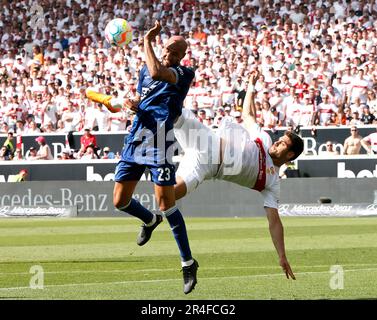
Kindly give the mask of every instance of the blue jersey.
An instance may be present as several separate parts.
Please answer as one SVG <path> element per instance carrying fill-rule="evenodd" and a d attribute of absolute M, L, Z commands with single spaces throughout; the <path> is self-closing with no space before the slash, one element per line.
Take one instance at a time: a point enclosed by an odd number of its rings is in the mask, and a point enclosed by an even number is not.
<path fill-rule="evenodd" d="M 151 78 L 147 66 L 144 66 L 140 72 L 139 81 L 137 90 L 141 97 L 137 112 L 129 135 L 125 139 L 125 147 L 122 155 L 122 159 L 130 162 L 136 162 L 140 164 L 153 165 L 157 162 L 162 163 L 167 161 L 171 161 L 166 154 L 169 148 L 174 142 L 173 129 L 174 121 L 181 115 L 183 103 L 195 74 L 192 70 L 182 66 L 177 65 L 170 68 L 176 75 L 177 82 L 173 84 L 163 81 L 156 81 Z"/>

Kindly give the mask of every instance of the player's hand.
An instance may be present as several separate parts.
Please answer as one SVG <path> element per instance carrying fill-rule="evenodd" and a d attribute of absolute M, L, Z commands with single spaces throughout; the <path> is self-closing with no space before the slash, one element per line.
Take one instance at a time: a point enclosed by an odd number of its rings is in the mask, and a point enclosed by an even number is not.
<path fill-rule="evenodd" d="M 259 72 L 258 70 L 255 70 L 251 72 L 249 79 L 249 83 L 253 85 L 255 85 L 257 81 L 259 78 L 260 73 Z"/>
<path fill-rule="evenodd" d="M 134 112 L 137 112 L 137 104 L 134 103 L 131 99 L 127 98 L 124 99 L 123 107 L 125 107 L 125 108 L 130 110 Z"/>
<path fill-rule="evenodd" d="M 153 41 L 155 38 L 160 32 L 162 28 L 160 22 L 158 21 L 156 21 L 154 27 L 149 30 L 144 37 L 146 39 L 144 40 Z"/>
<path fill-rule="evenodd" d="M 296 280 L 296 279 L 291 268 L 289 263 L 286 257 L 282 257 L 281 259 L 280 257 L 280 265 L 285 273 L 288 280 L 290 277 L 291 279 Z"/>

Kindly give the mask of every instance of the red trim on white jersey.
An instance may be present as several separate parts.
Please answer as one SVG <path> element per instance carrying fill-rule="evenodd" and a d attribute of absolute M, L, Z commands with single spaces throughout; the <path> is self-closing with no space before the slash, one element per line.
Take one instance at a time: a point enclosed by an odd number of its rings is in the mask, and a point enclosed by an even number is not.
<path fill-rule="evenodd" d="M 253 188 L 251 188 L 260 192 L 264 190 L 265 189 L 266 181 L 266 153 L 264 149 L 262 140 L 258 137 L 255 141 L 255 142 L 259 150 L 258 160 L 259 166 L 259 171 L 257 177 L 257 179 Z"/>

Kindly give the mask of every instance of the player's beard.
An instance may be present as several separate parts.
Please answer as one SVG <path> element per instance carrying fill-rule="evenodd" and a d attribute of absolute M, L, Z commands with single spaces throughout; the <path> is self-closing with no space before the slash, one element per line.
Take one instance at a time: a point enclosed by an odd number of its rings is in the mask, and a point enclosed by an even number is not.
<path fill-rule="evenodd" d="M 277 148 L 273 145 L 269 148 L 268 152 L 272 160 L 280 158 L 279 157 L 279 156 Z"/>

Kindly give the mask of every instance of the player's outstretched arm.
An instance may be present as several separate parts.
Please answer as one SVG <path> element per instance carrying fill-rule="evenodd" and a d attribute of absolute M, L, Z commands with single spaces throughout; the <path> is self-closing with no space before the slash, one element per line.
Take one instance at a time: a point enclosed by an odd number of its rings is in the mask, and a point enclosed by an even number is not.
<path fill-rule="evenodd" d="M 160 23 L 157 20 L 154 27 L 150 29 L 144 37 L 144 51 L 146 59 L 146 63 L 149 73 L 153 80 L 161 81 L 165 81 L 171 83 L 176 83 L 177 79 L 176 74 L 170 69 L 162 65 L 162 64 L 157 58 L 154 52 L 151 42 L 155 40 L 156 36 L 160 33 L 161 29 Z"/>
<path fill-rule="evenodd" d="M 242 116 L 243 120 L 246 122 L 246 126 L 249 127 L 256 123 L 256 116 L 255 95 L 255 85 L 259 77 L 259 72 L 257 71 L 252 71 L 252 72 L 249 78 L 249 82 L 247 90 L 243 107 Z"/>
<path fill-rule="evenodd" d="M 278 213 L 278 210 L 274 208 L 265 207 L 269 224 L 269 228 L 272 240 L 277 251 L 279 258 L 279 263 L 286 275 L 287 279 L 291 278 L 295 280 L 295 277 L 287 259 L 286 256 L 284 240 L 284 231 L 283 226 Z"/>

